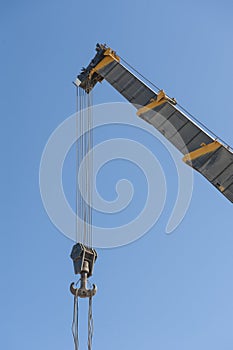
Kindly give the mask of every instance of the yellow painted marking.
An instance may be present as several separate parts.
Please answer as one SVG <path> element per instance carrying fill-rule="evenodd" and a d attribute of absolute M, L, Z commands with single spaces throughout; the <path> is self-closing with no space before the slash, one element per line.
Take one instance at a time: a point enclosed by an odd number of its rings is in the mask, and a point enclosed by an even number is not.
<path fill-rule="evenodd" d="M 183 157 L 183 160 L 186 164 L 186 162 L 191 161 L 200 157 L 204 155 L 212 152 L 218 149 L 222 145 L 217 141 L 215 141 L 211 143 L 206 145 L 207 144 L 202 144 L 201 143 L 202 147 L 187 154 Z"/>
<path fill-rule="evenodd" d="M 172 99 L 167 96 L 166 95 L 163 89 L 158 92 L 157 98 L 156 99 L 152 99 L 150 103 L 145 106 L 141 107 L 137 112 L 138 117 L 139 116 L 147 112 L 152 109 L 161 105 L 167 102 L 172 102 L 170 103 L 176 104 L 176 103 L 175 99 Z"/>

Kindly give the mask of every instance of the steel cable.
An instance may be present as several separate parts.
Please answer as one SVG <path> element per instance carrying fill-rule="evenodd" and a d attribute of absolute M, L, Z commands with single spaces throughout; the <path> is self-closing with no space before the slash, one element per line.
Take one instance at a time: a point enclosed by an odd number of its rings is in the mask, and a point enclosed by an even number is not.
<path fill-rule="evenodd" d="M 89 299 L 89 303 L 88 320 L 88 350 L 91 350 L 92 348 L 93 331 L 94 329 L 93 319 L 92 308 L 92 297 L 90 297 Z"/>
<path fill-rule="evenodd" d="M 77 350 L 79 349 L 79 345 L 78 328 L 78 296 L 75 296 L 74 299 L 73 320 L 72 325 L 72 332 L 75 346 L 75 350 Z"/>

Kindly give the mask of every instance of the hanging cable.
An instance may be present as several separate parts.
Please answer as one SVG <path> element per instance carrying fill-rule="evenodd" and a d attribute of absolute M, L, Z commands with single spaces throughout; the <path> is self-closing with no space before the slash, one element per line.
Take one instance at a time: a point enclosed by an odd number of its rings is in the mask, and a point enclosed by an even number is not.
<path fill-rule="evenodd" d="M 78 182 L 78 175 L 77 177 L 79 166 L 79 146 L 78 142 L 79 128 L 79 117 L 80 103 L 80 99 L 79 88 L 77 88 L 76 91 L 76 111 L 75 126 L 76 146 L 75 153 L 76 151 L 76 173 L 75 178 L 76 182 L 75 201 L 75 211 L 76 217 L 75 228 L 76 242 L 78 242 L 78 234 L 80 231 L 78 216 L 79 210 L 79 200 L 78 189 L 79 191 Z"/>
<path fill-rule="evenodd" d="M 77 175 L 76 192 L 76 204 L 77 202 L 76 210 L 78 223 L 76 226 L 76 240 L 82 242 L 89 247 L 92 247 L 92 202 L 93 160 L 92 150 L 93 144 L 93 117 L 92 109 L 93 105 L 91 92 L 87 94 L 83 89 L 77 88 L 77 113 L 76 128 L 77 132 L 76 137 L 81 139 L 77 141 L 76 154 L 76 164 L 77 162 L 76 173 L 78 174 L 82 162 L 85 161 L 82 165 L 82 174 Z"/>
<path fill-rule="evenodd" d="M 79 349 L 78 330 L 78 298 L 89 298 L 88 315 L 88 350 L 92 350 L 93 326 L 92 303 L 92 298 L 96 293 L 97 289 L 94 284 L 91 290 L 87 288 L 88 279 L 92 274 L 94 263 L 97 257 L 96 251 L 92 248 L 93 241 L 92 236 L 92 209 L 93 155 L 92 151 L 93 145 L 93 129 L 92 100 L 92 93 L 86 93 L 82 88 L 77 88 L 76 96 L 77 102 L 77 108 L 75 129 L 76 135 L 76 193 L 75 197 L 76 207 L 76 243 L 73 248 L 71 256 L 74 262 L 75 273 L 82 275 L 76 286 L 80 283 L 79 288 L 74 288 L 74 282 L 70 287 L 71 292 L 74 296 L 74 304 L 72 330 L 75 346 L 75 350 Z"/>
<path fill-rule="evenodd" d="M 74 305 L 73 314 L 72 331 L 75 347 L 75 350 L 78 350 L 79 348 L 78 328 L 78 296 L 74 296 Z"/>
<path fill-rule="evenodd" d="M 93 107 L 92 98 L 92 93 L 90 92 L 87 96 L 87 199 L 88 203 L 87 204 L 87 213 L 88 211 L 87 220 L 88 236 L 87 243 L 88 247 L 92 247 L 92 199 L 93 177 L 93 154 L 92 150 L 93 146 L 93 118 L 92 105 Z"/>
<path fill-rule="evenodd" d="M 93 327 L 93 323 L 92 306 L 92 297 L 89 297 L 89 303 L 88 320 L 88 350 L 91 350 L 92 348 L 93 329 L 94 325 Z"/>

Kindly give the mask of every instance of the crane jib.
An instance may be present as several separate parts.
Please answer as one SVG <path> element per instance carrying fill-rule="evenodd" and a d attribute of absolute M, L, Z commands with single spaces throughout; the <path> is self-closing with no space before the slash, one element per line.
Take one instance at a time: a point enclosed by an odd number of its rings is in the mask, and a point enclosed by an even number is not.
<path fill-rule="evenodd" d="M 111 85 L 137 109 L 137 115 L 150 124 L 163 134 L 165 138 L 171 142 L 183 155 L 183 161 L 201 174 L 225 196 L 229 201 L 233 202 L 233 153 L 231 149 L 212 136 L 179 109 L 176 105 L 176 101 L 167 96 L 163 90 L 157 92 L 153 91 L 150 87 L 124 66 L 120 62 L 120 57 L 116 55 L 115 51 L 105 45 L 97 44 L 95 57 L 91 61 L 87 68 L 84 68 L 75 81 L 75 85 L 79 86 L 89 93 L 97 83 L 104 79 Z"/>

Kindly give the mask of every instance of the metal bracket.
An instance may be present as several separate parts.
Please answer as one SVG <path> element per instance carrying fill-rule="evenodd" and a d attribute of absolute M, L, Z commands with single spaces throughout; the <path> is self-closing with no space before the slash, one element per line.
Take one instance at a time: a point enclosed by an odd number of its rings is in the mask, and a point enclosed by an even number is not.
<path fill-rule="evenodd" d="M 173 105 L 177 104 L 176 100 L 173 98 L 168 97 L 165 93 L 164 90 L 160 90 L 158 93 L 158 94 L 156 99 L 151 99 L 150 103 L 145 106 L 141 107 L 137 112 L 137 115 L 140 116 L 145 113 L 152 109 L 153 109 L 167 102 L 169 102 L 173 104 Z"/>
<path fill-rule="evenodd" d="M 206 145 L 205 143 L 202 143 L 200 148 L 197 149 L 185 155 L 182 159 L 185 163 L 188 163 L 204 155 L 212 152 L 216 150 L 220 147 L 221 147 L 221 143 L 220 143 L 216 140 Z"/>
<path fill-rule="evenodd" d="M 111 48 L 107 48 L 103 55 L 104 55 L 104 58 L 91 70 L 89 75 L 89 79 L 91 79 L 92 76 L 95 72 L 98 73 L 98 71 L 102 69 L 114 61 L 120 62 L 120 58 L 116 54 Z"/>

